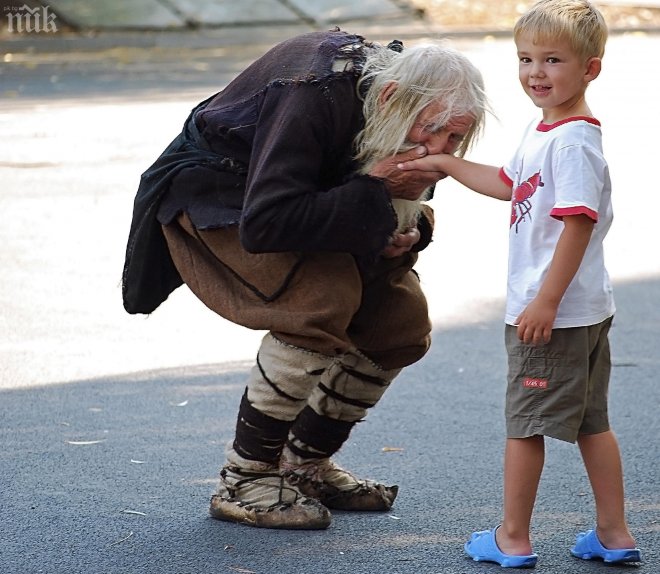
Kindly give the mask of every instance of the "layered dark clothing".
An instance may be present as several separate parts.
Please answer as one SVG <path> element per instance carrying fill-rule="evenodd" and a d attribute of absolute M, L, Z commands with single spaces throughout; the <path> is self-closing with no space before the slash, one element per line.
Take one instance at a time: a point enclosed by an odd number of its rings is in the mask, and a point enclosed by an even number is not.
<path fill-rule="evenodd" d="M 129 313 L 151 313 L 182 281 L 170 257 L 161 226 L 169 224 L 184 211 L 196 229 L 206 230 L 238 226 L 242 248 L 252 253 L 297 252 L 339 252 L 352 254 L 363 266 L 377 259 L 398 224 L 384 181 L 357 173 L 354 142 L 364 123 L 358 84 L 367 45 L 362 37 L 339 31 L 309 33 L 281 43 L 257 60 L 219 93 L 198 105 L 191 113 L 181 133 L 143 175 L 135 201 L 123 277 L 123 303 Z M 422 237 L 416 251 L 428 245 L 432 234 L 431 224 L 423 217 L 419 224 Z"/>

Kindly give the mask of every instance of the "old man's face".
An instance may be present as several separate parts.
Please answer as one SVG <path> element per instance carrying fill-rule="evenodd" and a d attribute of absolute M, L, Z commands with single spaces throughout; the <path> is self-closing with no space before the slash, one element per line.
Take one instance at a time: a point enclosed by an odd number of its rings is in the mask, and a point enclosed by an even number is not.
<path fill-rule="evenodd" d="M 407 141 L 412 144 L 425 146 L 429 154 L 445 153 L 452 154 L 456 152 L 463 139 L 469 132 L 474 122 L 474 118 L 471 114 L 453 117 L 444 125 L 438 125 L 437 118 L 443 110 L 443 104 L 439 102 L 432 102 L 418 116 L 412 128 L 407 135 Z"/>

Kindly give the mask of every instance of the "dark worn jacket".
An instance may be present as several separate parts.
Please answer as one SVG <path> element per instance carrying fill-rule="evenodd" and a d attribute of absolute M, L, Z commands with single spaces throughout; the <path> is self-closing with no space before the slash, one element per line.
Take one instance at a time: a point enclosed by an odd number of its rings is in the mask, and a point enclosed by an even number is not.
<path fill-rule="evenodd" d="M 129 312 L 148 313 L 157 307 L 181 282 L 169 256 L 159 224 L 168 224 L 184 210 L 198 230 L 238 225 L 242 244 L 248 252 L 327 251 L 352 253 L 362 265 L 376 259 L 396 227 L 396 219 L 385 184 L 377 178 L 356 175 L 354 140 L 364 121 L 357 85 L 364 55 L 364 38 L 339 31 L 308 33 L 279 44 L 245 70 L 222 91 L 194 108 L 183 130 L 143 176 L 136 196 L 123 277 L 124 306 Z M 432 231 L 429 221 L 421 219 L 422 240 L 416 250 L 428 245 Z"/>

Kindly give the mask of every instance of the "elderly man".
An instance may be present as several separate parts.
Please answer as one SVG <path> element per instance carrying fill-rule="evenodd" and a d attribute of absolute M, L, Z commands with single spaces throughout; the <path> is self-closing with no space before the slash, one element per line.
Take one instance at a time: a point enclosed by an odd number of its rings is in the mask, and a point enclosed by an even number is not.
<path fill-rule="evenodd" d="M 413 268 L 418 252 L 430 243 L 433 229 L 432 210 L 420 202 L 444 174 L 398 170 L 399 162 L 430 153 L 463 153 L 480 130 L 487 106 L 480 74 L 459 52 L 435 44 L 405 48 L 396 40 L 386 47 L 367 42 L 361 37 L 338 30 L 305 34 L 275 46 L 222 90 L 193 109 L 182 132 L 143 175 L 135 203 L 123 277 L 124 306 L 131 313 L 150 313 L 183 281 L 213 312 L 250 329 L 266 331 L 239 407 L 235 436 L 228 446 L 217 494 L 212 497 L 210 513 L 216 518 L 269 528 L 320 529 L 330 525 L 330 510 L 388 510 L 394 502 L 398 488 L 356 477 L 330 460 L 348 438 L 353 426 L 375 405 L 401 369 L 421 359 L 429 348 L 431 327 L 425 298 Z"/>

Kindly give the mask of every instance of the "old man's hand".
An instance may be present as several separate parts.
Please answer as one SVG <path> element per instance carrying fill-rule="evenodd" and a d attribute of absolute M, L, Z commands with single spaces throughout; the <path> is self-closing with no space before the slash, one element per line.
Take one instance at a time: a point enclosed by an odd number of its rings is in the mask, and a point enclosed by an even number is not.
<path fill-rule="evenodd" d="M 420 240 L 420 232 L 415 226 L 414 228 L 410 228 L 401 233 L 395 233 L 392 237 L 389 245 L 382 251 L 382 256 L 386 258 L 393 258 L 404 254 L 412 249 Z"/>
<path fill-rule="evenodd" d="M 418 146 L 412 149 L 383 160 L 374 165 L 368 175 L 383 179 L 392 198 L 399 198 L 409 200 L 417 200 L 425 190 L 447 175 L 442 172 L 424 171 L 418 170 L 404 171 L 398 168 L 398 164 L 423 157 L 428 153 L 425 146 Z"/>

